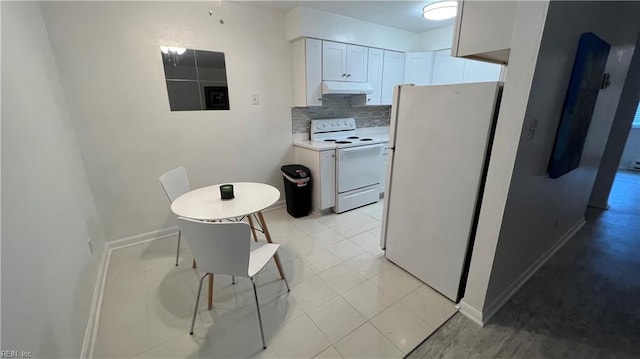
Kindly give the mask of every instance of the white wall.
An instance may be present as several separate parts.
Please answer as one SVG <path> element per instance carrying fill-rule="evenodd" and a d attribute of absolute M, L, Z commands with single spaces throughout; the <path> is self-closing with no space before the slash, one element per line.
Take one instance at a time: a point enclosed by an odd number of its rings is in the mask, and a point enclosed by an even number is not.
<path fill-rule="evenodd" d="M 103 251 L 104 245 L 96 210 L 65 103 L 65 99 L 48 38 L 39 4 L 34 2 L 2 2 L 2 258 L 2 350 L 28 350 L 36 357 L 79 357 L 96 278 L 97 266 Z M 90 236 L 93 240 L 94 254 L 90 254 L 87 241 Z"/>
<path fill-rule="evenodd" d="M 483 310 L 490 280 L 505 207 L 529 97 L 532 83 L 548 6 L 548 1 L 537 1 L 535 2 L 520 2 L 517 10 L 513 37 L 524 41 L 513 43 L 510 56 L 509 75 L 504 83 L 503 94 L 499 111 L 483 197 L 465 292 L 461 302 L 461 311 L 481 323 L 484 319 Z"/>
<path fill-rule="evenodd" d="M 44 2 L 43 10 L 81 150 L 98 211 L 108 240 L 116 239 L 171 227 L 175 224 L 168 202 L 158 182 L 159 175 L 179 165 L 186 166 L 193 187 L 232 181 L 256 181 L 269 183 L 282 189 L 281 165 L 291 161 L 291 46 L 285 39 L 285 20 L 283 14 L 223 1 L 221 10 L 217 2 Z M 166 44 L 225 53 L 231 111 L 170 112 L 159 46 Z M 251 106 L 251 94 L 259 94 L 260 105 Z M 222 14 L 224 25 L 219 24 L 217 14 Z M 215 16 L 209 17 L 208 10 L 213 8 Z"/>
<path fill-rule="evenodd" d="M 415 47 L 418 37 L 415 33 L 369 22 L 304 7 L 297 7 L 286 13 L 286 39 L 290 41 L 302 37 L 308 37 L 360 45 L 398 51 L 418 51 Z"/>
<path fill-rule="evenodd" d="M 470 271 L 470 276 L 464 302 L 482 314 L 484 320 L 502 305 L 502 301 L 508 299 L 510 292 L 561 239 L 582 221 L 622 90 L 632 53 L 628 48 L 634 44 L 638 33 L 637 16 L 640 4 L 633 2 L 551 2 L 544 17 L 545 2 L 521 2 L 517 12 L 509 68 L 509 76 L 506 80 L 485 195 Z M 580 33 L 593 31 L 613 46 L 605 70 L 611 74 L 612 86 L 600 92 L 579 168 L 557 179 L 549 179 L 546 175 L 548 162 L 551 154 Z M 526 139 L 533 121 L 537 121 L 534 138 Z M 532 80 L 528 74 L 535 67 Z M 540 43 L 539 51 L 533 50 Z"/>
<path fill-rule="evenodd" d="M 626 163 L 627 168 L 631 160 L 626 158 L 623 153 L 625 149 L 625 144 L 629 138 L 632 138 L 631 142 L 633 147 L 633 137 L 631 127 L 640 97 L 640 51 L 634 51 L 634 49 L 640 49 L 640 32 L 636 41 L 635 46 L 630 46 L 624 51 L 632 51 L 633 53 L 627 74 L 617 110 L 615 114 L 609 135 L 589 201 L 589 206 L 606 209 L 609 208 L 608 204 L 608 200 L 618 169 L 621 164 Z M 640 157 L 640 131 L 638 131 L 638 142 L 635 143 L 637 153 Z"/>
<path fill-rule="evenodd" d="M 418 35 L 418 40 L 416 47 L 416 51 L 434 51 L 451 48 L 453 39 L 454 31 L 454 26 L 445 27 L 424 32 Z"/>
<path fill-rule="evenodd" d="M 640 160 L 640 128 L 632 128 L 628 136 L 620 162 L 619 168 L 624 169 L 628 169 L 630 162 Z"/>

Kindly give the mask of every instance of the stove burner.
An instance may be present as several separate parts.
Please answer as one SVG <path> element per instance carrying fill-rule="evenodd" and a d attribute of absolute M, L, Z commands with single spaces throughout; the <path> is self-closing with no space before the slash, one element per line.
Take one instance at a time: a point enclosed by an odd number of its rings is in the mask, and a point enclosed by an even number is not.
<path fill-rule="evenodd" d="M 335 141 L 336 144 L 350 144 L 353 142 L 349 141 Z"/>
<path fill-rule="evenodd" d="M 323 141 L 328 142 L 336 142 L 336 140 L 334 139 L 326 139 Z"/>
<path fill-rule="evenodd" d="M 347 137 L 347 139 L 357 139 L 360 137 L 356 136 L 349 136 L 351 137 Z"/>
<path fill-rule="evenodd" d="M 360 141 L 371 141 L 374 139 L 370 138 L 364 138 L 360 139 Z"/>

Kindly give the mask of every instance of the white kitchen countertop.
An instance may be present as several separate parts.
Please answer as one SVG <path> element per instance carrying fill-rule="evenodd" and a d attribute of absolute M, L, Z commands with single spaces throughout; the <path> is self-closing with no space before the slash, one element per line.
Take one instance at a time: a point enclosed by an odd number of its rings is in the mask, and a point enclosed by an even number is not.
<path fill-rule="evenodd" d="M 336 145 L 335 144 L 331 142 L 317 141 L 313 141 L 306 139 L 308 140 L 294 140 L 292 145 L 305 148 L 319 151 L 335 149 Z"/>

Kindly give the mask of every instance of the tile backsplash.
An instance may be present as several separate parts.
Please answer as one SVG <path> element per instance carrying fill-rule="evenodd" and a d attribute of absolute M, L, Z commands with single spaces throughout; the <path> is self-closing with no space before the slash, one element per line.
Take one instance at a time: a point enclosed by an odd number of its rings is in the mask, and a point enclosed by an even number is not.
<path fill-rule="evenodd" d="M 308 133 L 310 128 L 310 123 L 312 119 L 324 119 L 350 117 L 355 118 L 357 128 L 385 126 L 389 126 L 390 122 L 390 118 L 391 106 L 387 105 L 383 106 L 363 106 L 351 107 L 350 97 L 344 96 L 325 96 L 323 99 L 323 105 L 315 107 L 296 107 L 292 108 L 292 128 L 294 134 L 301 133 Z"/>

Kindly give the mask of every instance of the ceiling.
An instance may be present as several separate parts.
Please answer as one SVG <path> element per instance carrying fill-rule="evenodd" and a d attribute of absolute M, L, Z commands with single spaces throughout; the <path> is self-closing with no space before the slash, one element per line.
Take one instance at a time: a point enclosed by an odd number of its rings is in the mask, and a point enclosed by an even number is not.
<path fill-rule="evenodd" d="M 432 0 L 416 1 L 403 0 L 389 1 L 343 1 L 339 0 L 327 1 L 277 1 L 264 0 L 260 1 L 240 1 L 242 4 L 274 10 L 282 12 L 286 12 L 298 6 L 303 6 L 378 24 L 418 33 L 453 25 L 456 19 L 440 21 L 433 21 L 427 20 L 422 17 L 422 8 Z"/>

